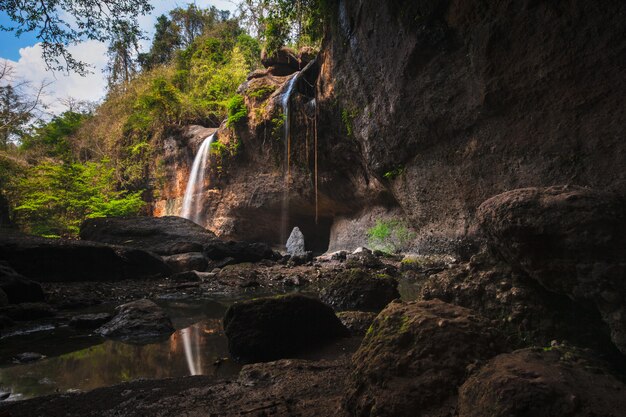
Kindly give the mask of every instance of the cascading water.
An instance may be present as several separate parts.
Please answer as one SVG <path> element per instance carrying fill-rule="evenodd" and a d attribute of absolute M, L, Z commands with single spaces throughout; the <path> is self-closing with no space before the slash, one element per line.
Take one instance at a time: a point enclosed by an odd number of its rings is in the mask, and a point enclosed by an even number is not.
<path fill-rule="evenodd" d="M 180 216 L 201 224 L 202 218 L 201 214 L 205 176 L 209 159 L 211 145 L 215 136 L 214 132 L 213 134 L 204 139 L 193 162 L 183 200 Z"/>
<path fill-rule="evenodd" d="M 290 114 L 290 101 L 295 85 L 300 73 L 296 72 L 289 81 L 286 89 L 283 94 L 281 102 L 283 110 L 284 120 L 284 124 L 285 144 L 284 142 L 285 153 L 284 164 L 285 162 L 284 173 L 284 185 L 281 214 L 281 242 L 286 242 L 288 230 L 289 193 L 290 169 L 291 143 L 291 132 L 290 127 L 291 123 Z"/>

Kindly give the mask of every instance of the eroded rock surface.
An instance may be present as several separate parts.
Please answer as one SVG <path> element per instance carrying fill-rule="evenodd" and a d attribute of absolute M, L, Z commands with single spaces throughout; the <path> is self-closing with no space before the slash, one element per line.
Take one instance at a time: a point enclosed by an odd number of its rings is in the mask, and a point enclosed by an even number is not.
<path fill-rule="evenodd" d="M 325 283 L 320 295 L 321 300 L 335 309 L 340 311 L 345 310 L 351 310 L 372 311 L 377 312 L 381 310 L 393 300 L 400 297 L 400 295 L 397 289 L 399 283 L 394 278 L 388 275 L 361 269 L 350 269 L 337 275 L 330 283 Z"/>
<path fill-rule="evenodd" d="M 465 381 L 469 369 L 479 366 L 486 360 L 502 352 L 502 338 L 487 320 L 475 314 L 470 310 L 437 300 L 417 302 L 393 302 L 377 316 L 359 349 L 353 357 L 353 371 L 350 376 L 344 407 L 353 416 L 446 416 L 453 415 L 456 405 L 458 387 Z"/>
<path fill-rule="evenodd" d="M 496 196 L 486 201 L 479 207 L 478 216 L 491 246 L 509 263 L 521 269 L 548 290 L 565 295 L 580 302 L 593 304 L 610 328 L 613 341 L 622 352 L 626 354 L 626 209 L 626 200 L 618 194 L 579 187 L 558 186 L 546 188 L 528 188 L 510 191 Z"/>
<path fill-rule="evenodd" d="M 591 416 L 620 417 L 626 416 L 626 385 L 613 376 L 605 363 L 595 360 L 585 352 L 577 349 L 565 347 L 554 347 L 545 349 L 526 349 L 495 357 L 477 373 L 467 380 L 460 389 L 458 412 L 458 417 L 530 417 L 587 417 Z"/>

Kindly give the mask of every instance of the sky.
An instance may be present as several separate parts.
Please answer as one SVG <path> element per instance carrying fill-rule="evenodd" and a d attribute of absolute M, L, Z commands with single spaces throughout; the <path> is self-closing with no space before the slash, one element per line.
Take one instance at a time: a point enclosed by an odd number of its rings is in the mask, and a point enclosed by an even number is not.
<path fill-rule="evenodd" d="M 107 66 L 106 44 L 91 40 L 70 46 L 69 50 L 74 57 L 92 66 L 91 74 L 83 77 L 73 73 L 57 72 L 46 70 L 46 66 L 41 56 L 41 46 L 33 33 L 24 33 L 17 39 L 13 33 L 0 31 L 0 61 L 7 61 L 12 68 L 14 75 L 22 80 L 29 81 L 32 86 L 38 86 L 43 83 L 49 84 L 42 100 L 50 114 L 59 114 L 67 109 L 61 101 L 71 97 L 76 100 L 99 101 L 104 97 L 106 85 L 106 78 L 102 71 Z M 148 15 L 139 17 L 140 26 L 150 39 L 154 32 L 154 25 L 158 16 L 178 7 L 183 7 L 190 3 L 194 3 L 201 8 L 214 6 L 221 10 L 235 11 L 235 1 L 225 0 L 150 0 L 155 9 Z M 11 24 L 6 15 L 0 13 L 0 25 L 6 25 Z M 150 41 L 146 39 L 141 46 L 143 50 L 147 50 Z"/>

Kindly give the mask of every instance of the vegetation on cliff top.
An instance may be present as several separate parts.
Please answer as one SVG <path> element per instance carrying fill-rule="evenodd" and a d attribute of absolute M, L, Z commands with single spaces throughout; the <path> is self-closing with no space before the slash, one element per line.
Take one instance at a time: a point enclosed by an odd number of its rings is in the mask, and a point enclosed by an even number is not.
<path fill-rule="evenodd" d="M 229 127 L 248 116 L 243 98 L 235 92 L 249 72 L 259 67 L 262 45 L 270 50 L 285 45 L 319 44 L 321 37 L 322 2 L 318 0 L 246 0 L 241 2 L 237 17 L 215 8 L 201 9 L 193 4 L 177 8 L 157 19 L 154 36 L 148 51 L 137 54 L 138 42 L 142 35 L 132 23 L 123 19 L 114 23 L 107 37 L 109 41 L 108 90 L 105 100 L 97 106 L 87 103 L 68 102 L 68 111 L 51 119 L 37 120 L 22 97 L 9 97 L 12 91 L 4 91 L 3 118 L 12 122 L 2 129 L 4 139 L 0 149 L 0 225 L 11 223 L 30 233 L 46 235 L 71 236 L 76 234 L 79 223 L 86 217 L 141 213 L 145 201 L 151 200 L 162 175 L 157 156 L 162 140 L 180 127 L 191 124 L 218 126 L 225 118 Z M 78 68 L 73 61 L 70 68 Z"/>

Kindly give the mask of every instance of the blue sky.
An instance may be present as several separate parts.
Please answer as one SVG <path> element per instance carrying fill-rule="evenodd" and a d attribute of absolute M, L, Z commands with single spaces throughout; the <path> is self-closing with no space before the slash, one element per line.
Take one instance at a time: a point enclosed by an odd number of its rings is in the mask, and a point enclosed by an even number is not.
<path fill-rule="evenodd" d="M 18 38 L 11 32 L 0 31 L 0 61 L 7 61 L 13 69 L 14 77 L 31 82 L 35 86 L 44 83 L 49 84 L 43 100 L 51 114 L 57 114 L 65 110 L 62 100 L 70 97 L 80 100 L 97 101 L 103 98 L 105 93 L 106 81 L 102 71 L 106 64 L 106 45 L 95 41 L 87 41 L 68 47 L 74 57 L 91 65 L 93 69 L 91 74 L 85 77 L 81 77 L 75 74 L 68 74 L 48 71 L 41 57 L 41 49 L 34 33 L 24 33 Z M 179 6 L 183 7 L 187 4 L 193 2 L 199 7 L 208 7 L 213 5 L 219 9 L 234 11 L 236 1 L 224 0 L 150 0 L 154 7 L 150 15 L 140 17 L 139 22 L 142 29 L 151 37 L 157 17 Z M 0 24 L 7 26 L 10 22 L 5 14 L 0 13 Z M 145 41 L 143 47 L 147 48 L 150 41 Z"/>

